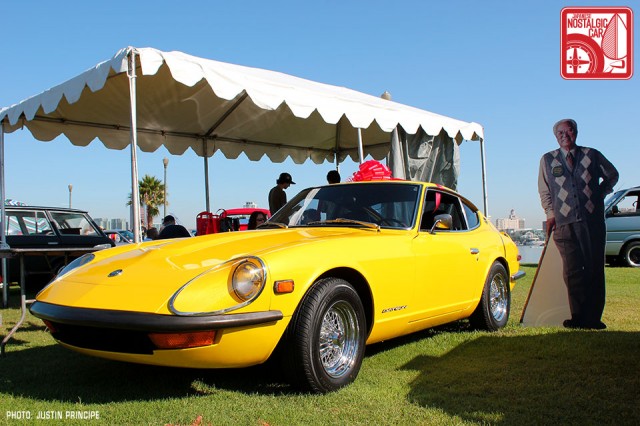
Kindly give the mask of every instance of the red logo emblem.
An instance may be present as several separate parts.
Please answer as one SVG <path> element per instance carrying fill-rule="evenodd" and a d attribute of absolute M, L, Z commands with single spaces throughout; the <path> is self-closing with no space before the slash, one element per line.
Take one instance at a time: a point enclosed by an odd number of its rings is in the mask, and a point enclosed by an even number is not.
<path fill-rule="evenodd" d="M 561 74 L 564 79 L 630 79 L 633 73 L 633 13 L 631 9 L 626 7 L 566 7 L 561 12 Z"/>

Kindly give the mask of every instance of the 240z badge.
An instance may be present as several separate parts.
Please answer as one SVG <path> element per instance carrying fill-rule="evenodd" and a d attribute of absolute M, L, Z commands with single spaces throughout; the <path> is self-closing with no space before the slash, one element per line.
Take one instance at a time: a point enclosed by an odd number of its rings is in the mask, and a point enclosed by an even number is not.
<path fill-rule="evenodd" d="M 385 313 L 402 310 L 407 308 L 407 305 L 402 305 L 404 306 L 400 306 L 389 308 L 383 309 L 381 313 L 383 314 Z"/>

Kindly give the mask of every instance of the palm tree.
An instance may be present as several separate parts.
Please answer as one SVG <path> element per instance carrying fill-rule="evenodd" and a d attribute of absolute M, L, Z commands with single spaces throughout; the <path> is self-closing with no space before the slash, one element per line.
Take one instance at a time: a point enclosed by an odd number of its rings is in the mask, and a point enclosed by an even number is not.
<path fill-rule="evenodd" d="M 153 217 L 158 215 L 160 212 L 158 207 L 164 204 L 164 184 L 157 178 L 146 174 L 139 182 L 139 190 L 140 202 L 146 206 L 146 227 L 149 228 L 153 223 Z M 131 193 L 129 196 L 128 206 L 131 204 Z"/>

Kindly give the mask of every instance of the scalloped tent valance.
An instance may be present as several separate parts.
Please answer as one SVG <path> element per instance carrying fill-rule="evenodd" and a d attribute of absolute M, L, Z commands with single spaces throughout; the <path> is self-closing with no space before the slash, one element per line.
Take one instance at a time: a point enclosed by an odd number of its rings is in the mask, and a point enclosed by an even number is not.
<path fill-rule="evenodd" d="M 464 122 L 345 88 L 318 83 L 277 72 L 219 62 L 192 56 L 179 52 L 164 52 L 150 48 L 124 48 L 111 59 L 101 63 L 68 81 L 10 107 L 0 109 L 0 120 L 5 120 L 4 132 L 10 133 L 25 126 L 37 140 L 48 141 L 62 134 L 74 145 L 85 146 L 97 138 L 109 149 L 122 149 L 130 144 L 130 105 L 127 69 L 130 51 L 136 53 L 137 117 L 138 145 L 142 151 L 153 152 L 163 145 L 174 155 L 181 155 L 190 149 L 200 156 L 210 156 L 219 149 L 227 158 L 236 158 L 243 152 L 252 160 L 258 160 L 266 154 L 272 162 L 281 162 L 290 156 L 295 163 L 302 163 L 309 158 L 316 163 L 349 157 L 358 161 L 358 128 L 361 129 L 364 154 L 380 160 L 388 154 L 391 131 L 399 124 L 407 133 L 415 134 L 420 126 L 428 135 L 438 135 L 442 130 L 458 142 L 483 139 L 483 129 L 479 124 Z"/>

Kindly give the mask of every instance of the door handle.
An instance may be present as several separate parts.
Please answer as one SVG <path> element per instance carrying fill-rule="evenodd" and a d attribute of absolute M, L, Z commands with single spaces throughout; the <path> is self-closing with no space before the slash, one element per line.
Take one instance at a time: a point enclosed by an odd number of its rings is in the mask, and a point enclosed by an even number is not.
<path fill-rule="evenodd" d="M 479 254 L 480 250 L 476 248 L 471 248 L 470 250 L 470 254 L 475 255 Z"/>

